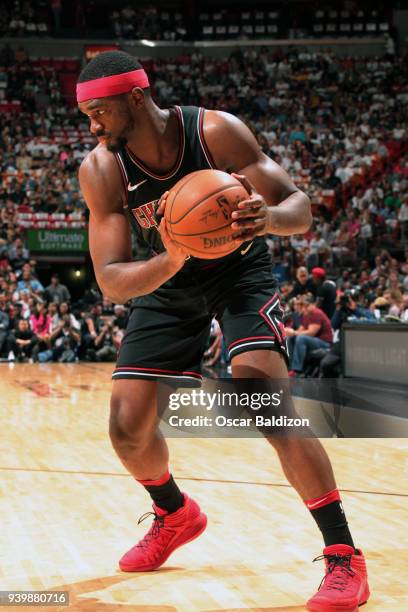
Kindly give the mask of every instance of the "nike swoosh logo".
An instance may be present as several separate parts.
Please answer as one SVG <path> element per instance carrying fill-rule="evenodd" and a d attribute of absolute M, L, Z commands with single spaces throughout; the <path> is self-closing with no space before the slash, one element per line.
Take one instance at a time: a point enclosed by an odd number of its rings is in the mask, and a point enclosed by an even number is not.
<path fill-rule="evenodd" d="M 241 255 L 245 255 L 249 250 L 251 247 L 253 243 L 252 241 L 245 249 L 241 250 Z"/>
<path fill-rule="evenodd" d="M 128 183 L 128 191 L 133 191 L 137 189 L 139 187 L 146 182 L 147 182 L 147 179 L 144 180 L 134 185 L 131 185 L 131 183 Z"/>
<path fill-rule="evenodd" d="M 320 504 L 325 501 L 328 497 L 324 497 L 324 498 L 318 501 L 319 502 L 311 503 L 307 503 L 307 506 L 309 509 L 314 507 Z"/>

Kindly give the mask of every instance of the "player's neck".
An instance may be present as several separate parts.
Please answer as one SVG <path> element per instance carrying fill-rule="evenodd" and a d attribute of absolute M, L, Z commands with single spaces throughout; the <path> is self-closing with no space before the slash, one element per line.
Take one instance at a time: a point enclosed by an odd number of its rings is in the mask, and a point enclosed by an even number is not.
<path fill-rule="evenodd" d="M 144 114 L 137 123 L 136 127 L 128 142 L 129 149 L 148 167 L 159 172 L 164 172 L 172 168 L 177 160 L 179 145 L 179 132 L 177 115 L 169 109 L 161 109 L 155 105 L 153 101 L 149 101 L 146 105 Z"/>

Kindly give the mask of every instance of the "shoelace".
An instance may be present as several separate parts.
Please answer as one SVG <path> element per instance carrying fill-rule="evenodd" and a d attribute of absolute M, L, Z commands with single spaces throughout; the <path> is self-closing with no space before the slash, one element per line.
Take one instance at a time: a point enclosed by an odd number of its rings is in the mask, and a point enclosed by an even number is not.
<path fill-rule="evenodd" d="M 164 525 L 164 516 L 160 516 L 153 512 L 147 512 L 141 516 L 138 521 L 138 526 L 142 522 L 149 516 L 154 516 L 154 518 L 152 526 L 148 532 L 144 537 L 136 546 L 142 548 L 148 546 L 151 540 L 158 537 L 161 529 Z"/>
<path fill-rule="evenodd" d="M 328 559 L 328 566 L 326 575 L 323 578 L 319 586 L 319 591 L 324 581 L 328 580 L 325 586 L 328 589 L 334 589 L 342 591 L 346 589 L 348 576 L 354 577 L 355 573 L 354 571 L 350 566 L 352 555 L 337 555 L 322 555 L 315 558 L 313 562 Z"/>

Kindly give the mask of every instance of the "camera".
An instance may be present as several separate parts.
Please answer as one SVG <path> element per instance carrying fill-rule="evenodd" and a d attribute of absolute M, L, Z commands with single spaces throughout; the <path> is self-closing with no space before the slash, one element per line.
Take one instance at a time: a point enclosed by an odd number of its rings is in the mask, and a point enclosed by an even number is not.
<path fill-rule="evenodd" d="M 339 300 L 339 303 L 342 308 L 345 308 L 349 306 L 350 302 L 350 295 L 346 293 L 342 295 Z"/>

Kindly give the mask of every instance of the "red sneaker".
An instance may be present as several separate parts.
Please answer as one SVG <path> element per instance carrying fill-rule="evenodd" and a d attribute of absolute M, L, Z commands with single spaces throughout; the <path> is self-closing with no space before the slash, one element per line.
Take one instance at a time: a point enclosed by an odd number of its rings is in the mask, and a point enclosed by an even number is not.
<path fill-rule="evenodd" d="M 352 547 L 344 544 L 327 546 L 323 552 L 323 556 L 317 557 L 314 561 L 325 558 L 326 572 L 318 591 L 307 603 L 307 610 L 314 612 L 356 612 L 359 606 L 367 602 L 370 594 L 367 578 L 367 571 L 364 557 L 361 551 L 357 555 Z"/>
<path fill-rule="evenodd" d="M 152 514 L 154 518 L 151 528 L 141 541 L 128 551 L 119 561 L 119 566 L 122 571 L 131 572 L 151 571 L 159 568 L 176 548 L 191 541 L 196 538 L 205 530 L 207 523 L 207 518 L 196 502 L 184 494 L 184 505 L 174 513 L 169 514 L 153 504 L 153 512 L 146 513 L 139 519 L 138 524 Z"/>

